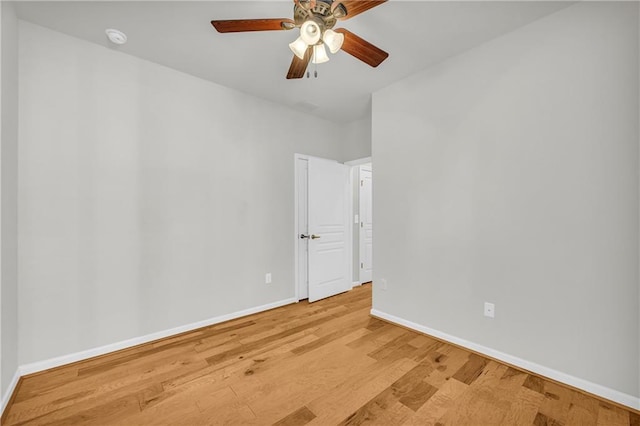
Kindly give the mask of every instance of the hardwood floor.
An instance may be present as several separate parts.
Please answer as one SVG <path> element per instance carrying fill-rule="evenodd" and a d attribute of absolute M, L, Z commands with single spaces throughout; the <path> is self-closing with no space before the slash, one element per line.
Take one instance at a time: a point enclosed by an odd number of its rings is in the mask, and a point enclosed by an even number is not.
<path fill-rule="evenodd" d="M 174 425 L 235 424 L 260 425 L 358 425 L 363 423 L 385 425 L 640 425 L 638 414 L 440 341 L 370 317 L 371 285 L 365 285 L 350 292 L 311 304 L 304 302 L 220 324 L 23 378 L 12 403 L 5 412 L 3 424 Z"/>

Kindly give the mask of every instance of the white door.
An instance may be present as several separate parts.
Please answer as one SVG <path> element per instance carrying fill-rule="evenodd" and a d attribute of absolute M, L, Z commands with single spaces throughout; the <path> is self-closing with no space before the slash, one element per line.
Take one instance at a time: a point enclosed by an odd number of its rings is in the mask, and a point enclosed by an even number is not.
<path fill-rule="evenodd" d="M 360 257 L 360 273 L 359 277 L 360 283 L 363 283 L 372 281 L 373 263 L 373 229 L 372 206 L 372 173 L 371 169 L 365 166 L 360 166 L 360 173 L 359 209 L 360 215 L 360 245 L 359 249 Z"/>
<path fill-rule="evenodd" d="M 309 232 L 308 247 L 308 281 L 309 301 L 313 302 L 351 289 L 348 243 L 349 167 L 334 161 L 320 159 L 310 157 L 308 161 L 308 228 Z"/>

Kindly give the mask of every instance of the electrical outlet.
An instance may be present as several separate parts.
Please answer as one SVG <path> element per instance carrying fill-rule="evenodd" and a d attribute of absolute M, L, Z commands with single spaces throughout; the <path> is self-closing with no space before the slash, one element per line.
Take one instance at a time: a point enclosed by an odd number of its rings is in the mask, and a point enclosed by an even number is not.
<path fill-rule="evenodd" d="M 493 303 L 485 302 L 484 305 L 484 316 L 491 318 L 494 318 L 495 314 L 495 306 Z"/>
<path fill-rule="evenodd" d="M 380 279 L 380 283 L 382 290 L 385 290 L 385 292 L 388 288 L 387 284 L 387 280 L 385 279 Z"/>
<path fill-rule="evenodd" d="M 272 277 L 271 273 L 266 273 L 265 276 L 265 282 L 266 284 L 270 284 L 272 281 Z"/>

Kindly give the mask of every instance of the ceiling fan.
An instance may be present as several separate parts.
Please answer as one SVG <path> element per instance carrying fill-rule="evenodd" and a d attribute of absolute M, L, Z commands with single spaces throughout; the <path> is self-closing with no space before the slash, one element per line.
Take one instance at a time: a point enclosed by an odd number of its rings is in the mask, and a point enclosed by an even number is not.
<path fill-rule="evenodd" d="M 294 54 L 294 56 L 287 74 L 287 79 L 293 79 L 302 78 L 310 61 L 315 64 L 326 62 L 329 58 L 326 52 L 326 46 L 334 54 L 340 49 L 375 68 L 387 58 L 389 54 L 358 36 L 343 28 L 333 29 L 338 20 L 347 20 L 387 1 L 388 0 L 294 0 L 294 19 L 283 18 L 263 19 L 215 20 L 210 22 L 219 33 L 259 31 L 284 30 L 300 29 L 300 37 L 288 45 Z"/>

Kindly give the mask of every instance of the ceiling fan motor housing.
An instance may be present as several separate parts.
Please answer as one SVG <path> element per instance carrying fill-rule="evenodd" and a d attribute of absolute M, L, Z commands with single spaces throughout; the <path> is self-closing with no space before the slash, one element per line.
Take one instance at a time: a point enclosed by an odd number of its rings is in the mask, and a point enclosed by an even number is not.
<path fill-rule="evenodd" d="M 298 1 L 294 6 L 294 19 L 296 26 L 300 26 L 307 20 L 312 19 L 317 22 L 323 31 L 334 27 L 339 17 L 346 16 L 347 12 L 343 4 L 339 3 L 332 12 L 332 5 L 335 0 L 316 0 L 314 5 L 311 8 L 312 2 L 308 0 L 306 1 Z"/>

